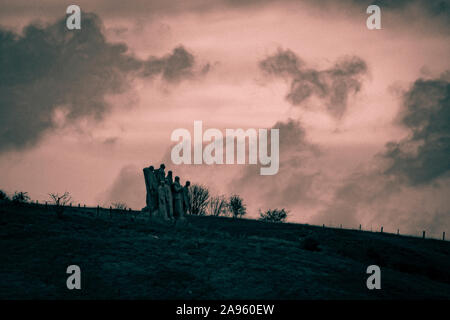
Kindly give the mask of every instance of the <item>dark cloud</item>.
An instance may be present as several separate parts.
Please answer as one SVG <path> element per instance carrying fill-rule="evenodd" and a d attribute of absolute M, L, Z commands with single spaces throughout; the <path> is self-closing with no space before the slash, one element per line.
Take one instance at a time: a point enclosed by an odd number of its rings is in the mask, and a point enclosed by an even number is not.
<path fill-rule="evenodd" d="M 140 60 L 129 53 L 126 45 L 122 43 L 110 43 L 105 39 L 101 21 L 95 14 L 83 13 L 83 24 L 81 30 L 67 31 L 64 19 L 48 26 L 30 25 L 25 28 L 21 36 L 6 30 L 0 30 L 0 151 L 24 148 L 35 145 L 44 134 L 57 126 L 54 120 L 55 112 L 59 109 L 69 123 L 84 117 L 100 121 L 111 107 L 105 102 L 105 95 L 121 93 L 129 88 L 129 84 L 134 77 L 154 77 L 160 75 L 165 82 L 176 82 L 196 75 L 194 68 L 195 62 L 194 56 L 181 46 L 177 47 L 171 53 L 159 58 L 151 57 L 146 60 Z"/>
<path fill-rule="evenodd" d="M 402 10 L 410 6 L 416 5 L 423 9 L 424 13 L 434 18 L 441 18 L 445 19 L 447 23 L 450 23 L 450 1 L 446 0 L 374 0 L 350 0 L 353 2 L 366 8 L 372 4 L 377 5 L 381 8 L 386 9 L 392 11 L 397 11 Z"/>
<path fill-rule="evenodd" d="M 194 69 L 195 60 L 193 55 L 180 46 L 174 49 L 173 52 L 161 58 L 153 57 L 148 58 L 143 64 L 143 68 L 139 75 L 144 77 L 153 76 L 156 74 L 161 74 L 163 79 L 170 82 L 174 82 L 186 78 L 193 76 L 194 74 L 193 67 Z"/>
<path fill-rule="evenodd" d="M 427 17 L 429 17 L 435 22 L 441 20 L 450 25 L 450 1 L 446 0 L 348 0 L 344 1 L 326 0 L 306 0 L 302 1 L 294 0 L 223 0 L 228 4 L 234 7 L 246 7 L 251 8 L 257 6 L 261 6 L 269 4 L 284 4 L 304 2 L 321 8 L 327 10 L 326 6 L 350 6 L 365 13 L 366 9 L 369 5 L 377 5 L 381 8 L 382 12 L 390 12 L 402 14 L 405 10 L 414 6 L 420 9 L 420 13 Z"/>
<path fill-rule="evenodd" d="M 392 162 L 386 173 L 405 177 L 410 184 L 423 184 L 448 173 L 450 169 L 450 85 L 448 73 L 443 75 L 438 79 L 425 80 L 419 78 L 405 94 L 403 109 L 399 116 L 401 124 L 410 129 L 411 133 L 407 138 L 401 141 L 388 143 L 384 156 Z"/>
<path fill-rule="evenodd" d="M 85 10 L 98 12 L 102 15 L 116 17 L 128 17 L 132 18 L 141 17 L 151 18 L 155 16 L 168 15 L 175 15 L 185 12 L 194 12 L 199 13 L 230 8 L 245 10 L 252 10 L 269 5 L 280 6 L 303 3 L 319 7 L 325 10 L 330 6 L 339 6 L 350 7 L 360 12 L 364 12 L 367 7 L 372 4 L 378 5 L 383 11 L 402 13 L 409 7 L 415 6 L 420 9 L 420 13 L 436 22 L 441 19 L 450 25 L 450 4 L 448 0 L 348 0 L 344 1 L 326 0 L 220 0 L 213 1 L 207 0 L 169 0 L 134 0 L 132 6 L 120 0 L 78 0 L 76 4 Z M 32 13 L 49 14 L 53 16 L 63 13 L 68 4 L 57 0 L 48 0 L 44 2 L 21 0 L 0 0 L 1 11 L 0 17 L 9 17 L 16 14 L 26 15 Z"/>
<path fill-rule="evenodd" d="M 310 97 L 315 96 L 325 101 L 327 109 L 333 117 L 340 118 L 345 113 L 347 106 L 348 96 L 359 91 L 361 87 L 361 77 L 367 73 L 367 65 L 363 60 L 357 57 L 345 57 L 336 62 L 331 68 L 321 71 L 306 67 L 306 63 L 299 58 L 295 53 L 289 50 L 283 50 L 279 49 L 277 53 L 268 57 L 260 62 L 260 68 L 267 73 L 272 75 L 285 77 L 290 80 L 290 89 L 286 97 L 289 102 L 296 106 L 300 105 Z"/>
<path fill-rule="evenodd" d="M 314 216 L 313 223 L 341 223 L 345 226 L 356 227 L 361 224 L 366 228 L 372 226 L 377 229 L 383 225 L 388 232 L 395 232 L 398 227 L 403 233 L 417 234 L 423 230 L 437 237 L 450 228 L 449 203 L 447 199 L 450 189 L 449 163 L 450 157 L 450 102 L 449 98 L 450 88 L 450 73 L 447 72 L 437 79 L 418 79 L 404 95 L 404 104 L 398 116 L 399 124 L 411 130 L 408 137 L 398 142 L 389 142 L 383 152 L 374 157 L 367 167 L 357 171 L 344 179 L 334 193 L 332 199 L 324 209 Z"/>
<path fill-rule="evenodd" d="M 321 179 L 321 170 L 313 165 L 313 160 L 320 156 L 321 152 L 319 148 L 307 141 L 305 131 L 298 120 L 289 119 L 286 121 L 276 123 L 273 128 L 279 129 L 279 170 L 277 174 L 268 176 L 264 176 L 260 175 L 260 165 L 246 165 L 242 175 L 231 183 L 230 187 L 233 191 L 243 195 L 249 203 L 256 204 L 262 209 L 281 207 L 288 209 L 296 207 L 312 207 L 318 204 L 318 199 L 316 195 L 317 182 Z M 268 149 L 270 151 L 270 140 L 269 140 Z"/>

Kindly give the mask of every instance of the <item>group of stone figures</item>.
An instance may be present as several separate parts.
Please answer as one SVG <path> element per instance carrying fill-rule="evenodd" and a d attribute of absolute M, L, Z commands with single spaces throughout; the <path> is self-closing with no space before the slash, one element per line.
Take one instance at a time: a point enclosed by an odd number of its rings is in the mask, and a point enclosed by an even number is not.
<path fill-rule="evenodd" d="M 158 217 L 165 220 L 184 219 L 185 215 L 190 212 L 191 200 L 189 189 L 190 183 L 188 180 L 184 187 L 180 184 L 180 179 L 177 175 L 173 181 L 172 172 L 168 170 L 167 177 L 165 173 L 165 165 L 161 164 L 159 168 L 155 170 L 153 166 L 147 167 L 143 169 L 146 188 L 146 207 L 142 210 L 149 212 L 152 217 Z"/>

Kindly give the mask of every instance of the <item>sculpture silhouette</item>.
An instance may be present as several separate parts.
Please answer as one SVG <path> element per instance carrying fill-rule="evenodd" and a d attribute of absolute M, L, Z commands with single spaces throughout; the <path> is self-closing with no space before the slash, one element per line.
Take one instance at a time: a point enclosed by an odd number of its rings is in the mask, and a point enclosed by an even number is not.
<path fill-rule="evenodd" d="M 165 184 L 164 180 L 162 180 L 158 188 L 158 217 L 163 219 L 164 220 L 168 220 L 167 209 L 167 200 Z"/>
<path fill-rule="evenodd" d="M 157 217 L 164 220 L 185 219 L 185 215 L 190 211 L 190 202 L 191 204 L 189 188 L 191 182 L 187 181 L 184 187 L 180 184 L 180 179 L 177 175 L 174 182 L 172 171 L 168 171 L 167 176 L 165 176 L 165 166 L 163 163 L 156 171 L 152 165 L 147 168 L 143 168 L 143 172 L 146 186 L 146 207 L 142 210 L 149 212 L 149 217 Z"/>
<path fill-rule="evenodd" d="M 190 181 L 186 181 L 186 183 L 184 187 L 183 188 L 183 208 L 184 214 L 190 213 L 191 201 L 191 196 L 189 191 Z"/>
<path fill-rule="evenodd" d="M 175 180 L 173 185 L 174 197 L 174 214 L 177 218 L 182 219 L 184 219 L 183 204 L 183 188 L 180 184 L 180 178 L 176 175 Z"/>

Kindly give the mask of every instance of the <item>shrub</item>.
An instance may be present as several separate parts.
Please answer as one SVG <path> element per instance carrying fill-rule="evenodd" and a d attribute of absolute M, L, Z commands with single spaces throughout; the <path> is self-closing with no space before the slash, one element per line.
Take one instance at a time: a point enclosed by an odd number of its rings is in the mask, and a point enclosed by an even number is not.
<path fill-rule="evenodd" d="M 207 213 L 207 209 L 209 202 L 210 195 L 207 186 L 195 184 L 190 187 L 191 199 L 191 214 L 196 215 L 204 215 Z"/>
<path fill-rule="evenodd" d="M 228 205 L 230 211 L 234 218 L 241 217 L 246 214 L 246 207 L 241 197 L 237 195 L 232 195 L 229 200 Z"/>
<path fill-rule="evenodd" d="M 12 201 L 15 203 L 26 203 L 30 201 L 30 197 L 29 197 L 27 192 L 15 192 L 14 197 L 13 195 Z"/>
<path fill-rule="evenodd" d="M 260 216 L 260 220 L 270 222 L 284 222 L 286 219 L 288 214 L 288 210 L 287 212 L 284 208 L 280 210 L 278 209 L 274 209 L 272 210 L 270 209 L 264 212 L 260 211 L 259 212 Z"/>
<path fill-rule="evenodd" d="M 7 195 L 4 191 L 0 190 L 0 200 L 9 200 L 8 196 Z"/>
<path fill-rule="evenodd" d="M 65 193 L 61 195 L 57 193 L 53 193 L 49 194 L 49 196 L 52 202 L 55 206 L 55 210 L 58 218 L 61 218 L 63 214 L 64 210 L 64 206 L 65 206 L 70 203 L 72 199 L 69 192 L 65 192 Z"/>
<path fill-rule="evenodd" d="M 209 214 L 215 216 L 219 216 L 222 214 L 226 214 L 228 209 L 228 204 L 224 196 L 217 196 L 215 197 L 211 197 L 210 201 L 209 202 Z"/>

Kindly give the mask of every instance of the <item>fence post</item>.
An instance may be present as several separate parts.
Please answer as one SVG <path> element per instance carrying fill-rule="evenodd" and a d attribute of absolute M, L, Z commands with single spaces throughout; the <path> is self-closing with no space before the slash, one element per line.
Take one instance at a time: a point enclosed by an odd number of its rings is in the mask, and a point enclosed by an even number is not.
<path fill-rule="evenodd" d="M 381 233 L 383 233 L 383 226 L 381 226 Z"/>
<path fill-rule="evenodd" d="M 340 228 L 342 229 L 342 224 L 340 224 Z"/>
<path fill-rule="evenodd" d="M 80 202 L 78 205 L 78 208 L 80 208 Z"/>
<path fill-rule="evenodd" d="M 45 204 L 45 208 L 47 211 L 48 207 L 48 204 L 46 200 Z"/>
<path fill-rule="evenodd" d="M 443 239 L 445 242 L 445 232 L 443 232 Z"/>
<path fill-rule="evenodd" d="M 97 205 L 97 214 L 96 212 L 97 216 L 98 218 L 99 212 L 99 205 Z"/>
<path fill-rule="evenodd" d="M 109 210 L 110 216 L 111 219 L 112 217 L 112 207 L 111 205 Z"/>
<path fill-rule="evenodd" d="M 323 224 L 323 228 L 325 228 L 325 224 Z"/>
<path fill-rule="evenodd" d="M 361 226 L 362 227 L 360 223 L 359 228 L 359 230 L 361 230 Z"/>
<path fill-rule="evenodd" d="M 422 238 L 425 239 L 425 231 L 423 231 L 423 235 Z"/>
<path fill-rule="evenodd" d="M 399 235 L 399 229 L 397 229 L 397 235 Z"/>

